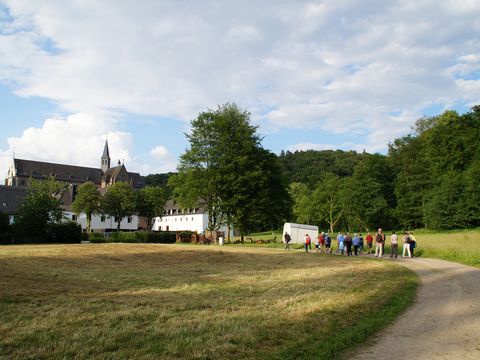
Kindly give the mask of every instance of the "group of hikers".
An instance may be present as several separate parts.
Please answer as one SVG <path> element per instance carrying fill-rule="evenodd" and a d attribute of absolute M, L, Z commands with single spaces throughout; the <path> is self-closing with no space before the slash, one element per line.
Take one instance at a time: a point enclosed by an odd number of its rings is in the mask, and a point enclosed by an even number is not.
<path fill-rule="evenodd" d="M 380 227 L 374 237 L 368 232 L 364 239 L 361 233 L 354 233 L 353 238 L 349 232 L 345 233 L 339 232 L 336 239 L 337 245 L 336 252 L 342 255 L 353 256 L 357 256 L 363 254 L 365 249 L 366 254 L 375 253 L 374 257 L 382 258 L 384 254 L 384 248 L 387 240 L 385 234 Z M 328 233 L 322 231 L 320 235 L 314 240 L 315 249 L 317 253 L 332 254 L 332 240 Z M 413 257 L 416 246 L 416 239 L 412 232 L 405 231 L 401 240 L 403 241 L 403 250 L 402 257 Z M 394 230 L 390 237 L 390 258 L 398 258 L 399 237 Z M 312 250 L 312 240 L 308 233 L 306 234 L 303 241 L 304 249 L 307 253 Z M 285 232 L 284 237 L 285 249 L 290 250 L 291 235 Z M 373 250 L 373 244 L 375 241 L 375 252 Z M 366 250 L 365 248 L 366 241 Z"/>

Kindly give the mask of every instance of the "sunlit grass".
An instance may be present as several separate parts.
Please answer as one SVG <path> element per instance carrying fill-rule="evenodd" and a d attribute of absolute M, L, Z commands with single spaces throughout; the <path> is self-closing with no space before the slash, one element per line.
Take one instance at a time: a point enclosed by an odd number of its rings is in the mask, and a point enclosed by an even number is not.
<path fill-rule="evenodd" d="M 418 246 L 415 250 L 416 255 L 428 257 L 433 257 L 462 263 L 473 266 L 480 267 L 480 229 L 472 230 L 457 230 L 453 231 L 437 232 L 422 230 L 415 231 L 414 234 L 417 240 Z"/>
<path fill-rule="evenodd" d="M 190 359 L 203 358 L 221 359 L 232 358 L 332 358 L 351 344 L 362 342 L 366 335 L 385 325 L 413 300 L 417 279 L 406 269 L 387 262 L 280 251 L 275 249 L 161 245 L 117 244 L 14 246 L 0 247 L 0 358 L 80 358 Z"/>

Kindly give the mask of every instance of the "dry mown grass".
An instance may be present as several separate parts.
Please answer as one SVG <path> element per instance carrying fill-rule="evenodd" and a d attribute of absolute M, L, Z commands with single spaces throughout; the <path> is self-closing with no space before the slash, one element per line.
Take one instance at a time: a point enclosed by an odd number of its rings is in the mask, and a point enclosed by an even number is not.
<path fill-rule="evenodd" d="M 330 358 L 348 345 L 362 341 L 364 337 L 390 320 L 412 300 L 417 279 L 405 268 L 384 262 L 300 253 L 288 253 L 273 249 L 204 247 L 164 245 L 112 244 L 86 245 L 14 246 L 0 247 L 0 358 L 143 358 L 147 359 L 206 358 Z"/>

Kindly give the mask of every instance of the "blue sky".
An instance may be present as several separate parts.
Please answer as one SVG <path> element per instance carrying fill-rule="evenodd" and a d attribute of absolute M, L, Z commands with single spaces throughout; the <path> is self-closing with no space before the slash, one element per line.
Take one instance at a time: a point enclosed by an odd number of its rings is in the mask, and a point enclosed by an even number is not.
<path fill-rule="evenodd" d="M 468 0 L 422 1 L 341 0 L 335 1 L 181 1 L 62 1 L 34 2 L 26 0 L 0 0 L 0 172 L 4 177 L 13 152 L 15 157 L 98 167 L 104 141 L 108 138 L 113 161 L 124 160 L 129 170 L 147 174 L 175 170 L 178 158 L 188 145 L 184 135 L 189 129 L 189 121 L 202 111 L 227 102 L 234 102 L 251 112 L 253 123 L 258 126 L 265 147 L 277 153 L 281 150 L 338 149 L 385 153 L 389 142 L 409 132 L 414 121 L 423 115 L 435 115 L 447 109 L 466 110 L 480 100 L 480 2 Z"/>

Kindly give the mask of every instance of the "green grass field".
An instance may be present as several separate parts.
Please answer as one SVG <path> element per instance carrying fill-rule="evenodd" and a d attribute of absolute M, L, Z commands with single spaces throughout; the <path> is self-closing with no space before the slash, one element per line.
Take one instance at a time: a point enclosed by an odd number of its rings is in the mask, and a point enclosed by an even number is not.
<path fill-rule="evenodd" d="M 427 257 L 431 257 L 453 261 L 477 267 L 480 267 L 480 229 L 475 229 L 471 230 L 459 230 L 440 232 L 421 230 L 413 231 L 417 240 L 418 246 L 415 250 L 415 255 Z"/>
<path fill-rule="evenodd" d="M 389 262 L 282 251 L 277 249 L 237 247 L 124 244 L 0 246 L 0 359 L 92 358 L 111 359 L 125 358 L 146 359 L 267 359 L 272 358 L 295 359 L 332 359 L 348 347 L 366 341 L 368 336 L 395 318 L 414 299 L 417 277 L 405 268 Z"/>

